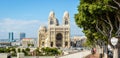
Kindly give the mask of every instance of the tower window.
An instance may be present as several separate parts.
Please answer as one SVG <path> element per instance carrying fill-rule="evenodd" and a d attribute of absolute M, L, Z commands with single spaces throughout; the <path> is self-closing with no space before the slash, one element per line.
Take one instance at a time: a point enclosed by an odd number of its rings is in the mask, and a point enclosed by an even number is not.
<path fill-rule="evenodd" d="M 50 20 L 50 25 L 54 24 L 53 23 L 53 20 Z"/>
<path fill-rule="evenodd" d="M 68 23 L 67 19 L 66 21 L 65 19 L 65 25 L 69 24 Z"/>

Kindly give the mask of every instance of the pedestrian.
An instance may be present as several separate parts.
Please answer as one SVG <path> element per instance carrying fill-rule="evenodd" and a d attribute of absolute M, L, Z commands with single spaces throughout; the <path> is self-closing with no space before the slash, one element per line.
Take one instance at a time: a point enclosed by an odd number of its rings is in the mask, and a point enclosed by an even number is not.
<path fill-rule="evenodd" d="M 92 48 L 91 52 L 92 53 L 85 58 L 99 58 L 99 54 L 97 53 L 96 52 L 96 48 Z"/>

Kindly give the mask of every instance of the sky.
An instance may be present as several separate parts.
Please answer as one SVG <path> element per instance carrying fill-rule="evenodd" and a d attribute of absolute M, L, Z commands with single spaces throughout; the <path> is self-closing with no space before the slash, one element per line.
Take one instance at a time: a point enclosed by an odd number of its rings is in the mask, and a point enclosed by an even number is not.
<path fill-rule="evenodd" d="M 47 26 L 48 24 L 48 18 L 50 11 L 54 11 L 55 13 L 56 18 L 58 19 L 60 24 L 62 23 L 63 12 L 68 11 L 70 16 L 71 33 L 70 33 L 72 38 L 72 36 L 82 36 L 85 34 L 82 31 L 82 29 L 78 27 L 77 26 L 74 20 L 75 20 L 74 17 L 74 13 L 75 15 L 78 11 L 77 12 L 77 7 L 79 4 L 79 0 L 0 0 L 0 39 L 8 39 L 8 33 L 10 32 L 14 32 L 14 38 L 19 38 L 19 33 L 22 32 L 26 33 L 26 37 L 29 38 L 37 38 L 38 32 L 40 26 Z"/>

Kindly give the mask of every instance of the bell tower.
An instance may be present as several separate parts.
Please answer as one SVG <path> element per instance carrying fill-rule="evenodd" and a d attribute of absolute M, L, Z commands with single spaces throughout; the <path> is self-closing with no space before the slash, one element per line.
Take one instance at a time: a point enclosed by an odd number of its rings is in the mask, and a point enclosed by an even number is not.
<path fill-rule="evenodd" d="M 55 16 L 55 13 L 52 11 L 51 11 L 48 18 L 48 23 L 49 27 L 52 26 L 57 26 L 58 25 L 58 21 Z"/>
<path fill-rule="evenodd" d="M 70 25 L 70 21 L 69 14 L 67 11 L 65 11 L 63 17 L 63 25 L 65 26 L 69 26 Z"/>

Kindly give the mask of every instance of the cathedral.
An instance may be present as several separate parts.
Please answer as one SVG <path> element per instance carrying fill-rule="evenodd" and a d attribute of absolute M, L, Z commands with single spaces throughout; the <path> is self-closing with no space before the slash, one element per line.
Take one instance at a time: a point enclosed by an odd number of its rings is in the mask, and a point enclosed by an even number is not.
<path fill-rule="evenodd" d="M 58 20 L 55 16 L 55 14 L 52 10 L 49 14 L 48 19 L 48 27 L 44 26 L 41 26 L 38 31 L 38 47 L 42 48 L 43 47 L 48 47 L 63 48 L 69 48 L 70 46 L 70 22 L 69 13 L 66 11 L 64 12 L 62 21 L 62 25 L 59 25 L 59 21 Z"/>

